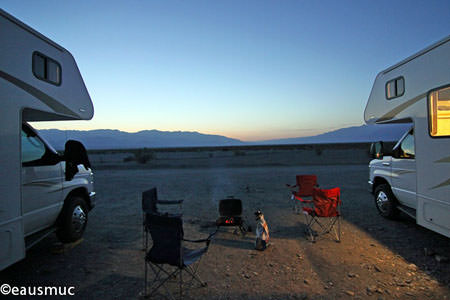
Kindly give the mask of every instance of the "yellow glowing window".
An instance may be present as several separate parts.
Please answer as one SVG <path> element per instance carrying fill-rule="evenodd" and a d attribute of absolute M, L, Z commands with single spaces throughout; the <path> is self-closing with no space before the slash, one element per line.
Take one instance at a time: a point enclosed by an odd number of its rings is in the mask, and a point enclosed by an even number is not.
<path fill-rule="evenodd" d="M 442 89 L 434 91 L 429 94 L 429 112 L 430 132 L 431 136 L 435 137 L 442 136 L 450 136 L 450 86 Z"/>

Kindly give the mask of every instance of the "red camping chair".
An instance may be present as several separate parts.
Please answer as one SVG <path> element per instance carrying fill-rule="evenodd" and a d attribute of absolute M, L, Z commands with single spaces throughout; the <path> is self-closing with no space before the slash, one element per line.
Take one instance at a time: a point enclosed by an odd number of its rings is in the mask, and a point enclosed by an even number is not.
<path fill-rule="evenodd" d="M 340 210 L 341 203 L 340 194 L 340 188 L 325 189 L 313 188 L 313 200 L 303 200 L 302 202 L 312 203 L 313 207 L 303 207 L 302 209 L 306 219 L 307 230 L 312 242 L 315 242 L 315 235 L 322 236 L 334 230 L 336 237 L 336 241 L 340 243 L 340 219 L 341 215 Z M 318 230 L 314 230 L 314 227 L 318 227 Z M 337 230 L 335 226 L 337 222 Z"/>
<path fill-rule="evenodd" d="M 317 175 L 296 175 L 296 185 L 291 185 L 287 184 L 285 185 L 292 189 L 298 187 L 298 190 L 292 190 L 291 198 L 294 202 L 293 209 L 296 213 L 300 212 L 299 206 L 299 202 L 302 204 L 308 202 L 303 199 L 305 197 L 312 197 L 313 193 L 313 188 L 318 187 L 317 180 Z"/>

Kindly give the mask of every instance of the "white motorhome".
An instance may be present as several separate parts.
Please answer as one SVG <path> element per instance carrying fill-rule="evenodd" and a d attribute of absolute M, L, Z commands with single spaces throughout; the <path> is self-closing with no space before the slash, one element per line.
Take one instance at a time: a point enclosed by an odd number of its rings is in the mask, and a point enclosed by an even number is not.
<path fill-rule="evenodd" d="M 370 163 L 370 180 L 371 190 L 374 195 L 376 206 L 383 217 L 394 218 L 400 210 L 416 219 L 416 223 L 450 238 L 450 35 L 440 41 L 378 74 L 367 103 L 364 115 L 366 123 L 410 123 L 411 127 L 403 136 L 394 147 L 391 155 L 383 156 L 382 143 L 372 144 L 374 159 Z"/>
<path fill-rule="evenodd" d="M 71 120 L 87 120 L 93 118 L 93 105 L 74 59 L 68 51 L 0 9 L 0 90 L 1 106 L 0 129 L 0 167 L 1 171 L 0 188 L 0 270 L 25 257 L 25 250 L 54 230 L 62 241 L 69 242 L 80 238 L 86 226 L 88 212 L 94 205 L 93 176 L 83 146 L 74 141 L 66 145 L 66 154 L 62 156 L 46 143 L 28 123 L 34 121 Z"/>

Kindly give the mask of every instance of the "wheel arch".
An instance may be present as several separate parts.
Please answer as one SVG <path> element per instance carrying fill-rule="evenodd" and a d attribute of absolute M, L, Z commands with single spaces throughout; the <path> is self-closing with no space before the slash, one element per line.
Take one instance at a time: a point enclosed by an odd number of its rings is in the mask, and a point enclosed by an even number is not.
<path fill-rule="evenodd" d="M 92 208 L 92 204 L 90 200 L 89 194 L 87 189 L 83 187 L 78 187 L 69 192 L 66 197 L 64 201 L 64 206 L 65 206 L 71 197 L 76 196 L 83 198 L 88 206 L 88 209 L 91 210 Z"/>
<path fill-rule="evenodd" d="M 377 176 L 378 177 L 375 177 L 373 181 L 372 192 L 374 194 L 377 187 L 382 184 L 386 184 L 390 187 L 391 187 L 390 184 L 385 178 Z"/>

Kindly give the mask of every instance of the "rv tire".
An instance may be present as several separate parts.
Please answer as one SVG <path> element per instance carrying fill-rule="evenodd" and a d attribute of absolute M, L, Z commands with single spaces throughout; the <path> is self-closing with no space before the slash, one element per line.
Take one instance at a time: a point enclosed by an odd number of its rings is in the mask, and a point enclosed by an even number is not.
<path fill-rule="evenodd" d="M 375 189 L 374 198 L 376 207 L 381 215 L 386 218 L 390 219 L 394 219 L 398 216 L 397 201 L 389 185 L 387 184 L 379 184 Z"/>
<path fill-rule="evenodd" d="M 65 203 L 60 215 L 58 227 L 56 233 L 59 240 L 64 243 L 70 243 L 79 240 L 82 236 L 86 227 L 88 219 L 88 211 L 86 201 L 82 197 L 78 196 L 69 196 Z"/>

